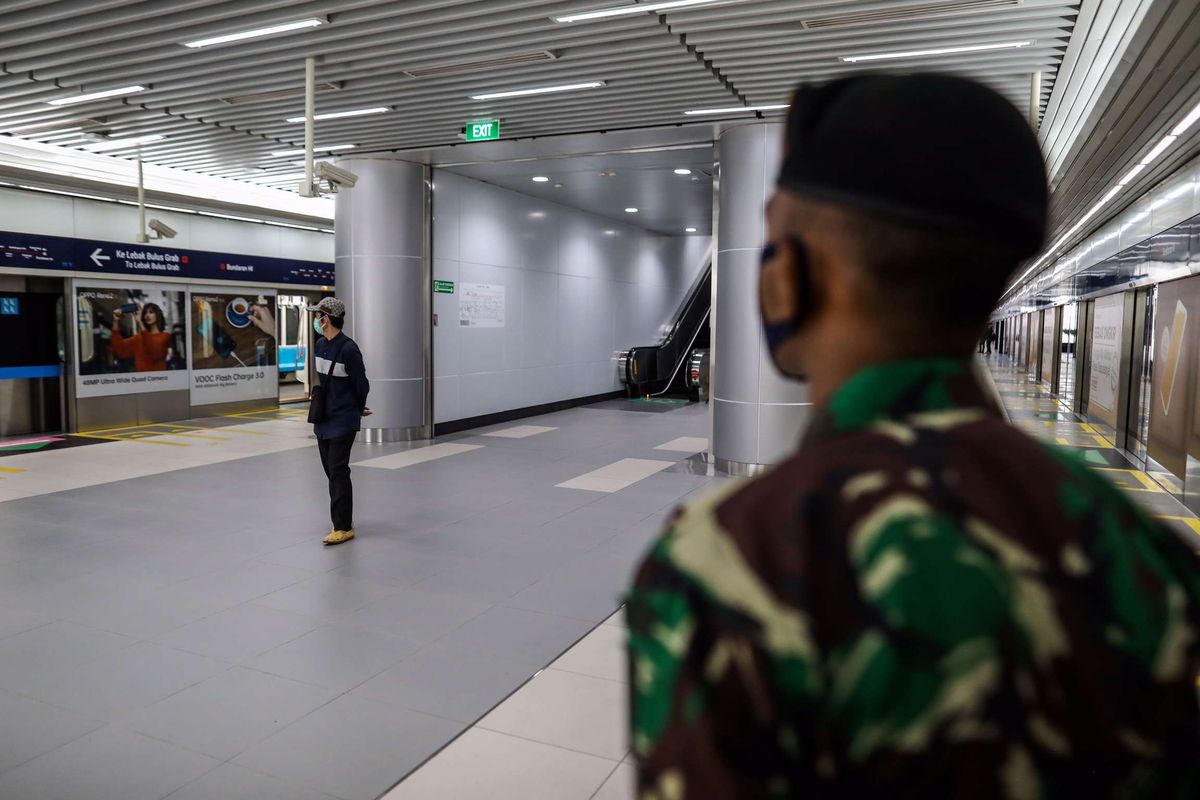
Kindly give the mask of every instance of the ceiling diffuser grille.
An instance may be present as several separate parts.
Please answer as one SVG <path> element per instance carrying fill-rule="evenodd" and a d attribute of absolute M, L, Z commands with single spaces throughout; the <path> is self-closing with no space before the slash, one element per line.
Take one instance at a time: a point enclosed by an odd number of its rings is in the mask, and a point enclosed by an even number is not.
<path fill-rule="evenodd" d="M 304 96 L 304 88 L 301 86 L 292 88 L 251 94 L 218 98 L 220 102 L 230 105 L 239 105 L 272 101 Z M 341 82 L 322 82 L 316 84 L 315 89 L 317 94 L 341 89 L 343 85 Z"/>
<path fill-rule="evenodd" d="M 536 51 L 480 60 L 439 65 L 403 70 L 403 73 L 413 78 L 428 78 L 474 72 L 503 67 L 550 62 L 558 59 L 558 54 L 548 50 Z"/>
<path fill-rule="evenodd" d="M 813 30 L 852 26 L 872 23 L 902 21 L 918 18 L 976 12 L 1015 7 L 1021 5 L 1024 0 L 946 0 L 942 2 L 930 2 L 897 6 L 893 8 L 826 16 L 803 20 L 801 24 L 803 28 Z"/>

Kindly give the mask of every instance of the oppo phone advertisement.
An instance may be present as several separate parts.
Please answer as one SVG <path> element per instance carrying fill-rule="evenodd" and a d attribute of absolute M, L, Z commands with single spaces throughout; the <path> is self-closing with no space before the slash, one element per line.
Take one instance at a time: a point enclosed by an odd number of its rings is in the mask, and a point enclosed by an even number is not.
<path fill-rule="evenodd" d="M 153 285 L 114 284 L 76 285 L 75 299 L 76 327 L 76 393 L 79 398 L 187 389 L 188 385 L 185 327 L 185 292 Z"/>
<path fill-rule="evenodd" d="M 257 290 L 240 293 L 223 293 L 193 290 L 191 294 L 191 402 L 193 406 L 278 398 L 278 381 L 276 329 L 276 293 Z"/>

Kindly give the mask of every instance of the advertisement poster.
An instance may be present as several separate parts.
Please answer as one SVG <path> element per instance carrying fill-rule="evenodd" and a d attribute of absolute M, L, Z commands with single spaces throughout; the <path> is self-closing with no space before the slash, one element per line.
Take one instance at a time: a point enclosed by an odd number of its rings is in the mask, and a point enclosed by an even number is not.
<path fill-rule="evenodd" d="M 1122 339 L 1124 304 L 1124 295 L 1116 294 L 1097 299 L 1094 305 L 1091 348 L 1088 406 L 1089 413 L 1113 429 L 1117 426 L 1118 385 L 1123 352 Z"/>
<path fill-rule="evenodd" d="M 192 367 L 191 402 L 193 406 L 276 398 L 278 394 L 276 323 L 276 295 L 259 291 L 231 294 L 194 291 L 191 296 L 191 363 Z"/>
<path fill-rule="evenodd" d="M 1191 391 L 1194 365 L 1196 358 L 1197 314 L 1200 310 L 1200 279 L 1189 278 L 1160 285 L 1154 322 L 1155 330 L 1153 360 L 1148 451 L 1150 456 L 1181 479 L 1185 476 L 1191 417 Z"/>
<path fill-rule="evenodd" d="M 78 285 L 76 291 L 77 367 L 76 372 L 77 397 L 90 397 L 188 389 L 186 352 L 184 292 L 153 286 L 108 286 Z"/>
<path fill-rule="evenodd" d="M 506 298 L 505 297 L 505 286 L 477 284 L 462 284 L 460 298 L 460 327 L 501 328 L 505 327 Z"/>
<path fill-rule="evenodd" d="M 1058 330 L 1058 321 L 1061 310 L 1057 308 L 1047 309 L 1043 312 L 1043 324 L 1041 358 L 1041 379 L 1052 384 L 1054 380 L 1054 371 L 1058 355 L 1061 349 L 1060 336 Z"/>

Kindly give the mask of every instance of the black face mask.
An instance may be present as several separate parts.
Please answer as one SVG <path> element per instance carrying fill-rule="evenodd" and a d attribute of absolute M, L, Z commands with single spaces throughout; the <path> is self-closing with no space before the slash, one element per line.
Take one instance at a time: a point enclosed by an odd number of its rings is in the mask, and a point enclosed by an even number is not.
<path fill-rule="evenodd" d="M 759 309 L 763 331 L 770 356 L 777 370 L 785 376 L 797 380 L 805 380 L 807 376 L 784 368 L 779 361 L 778 352 L 784 343 L 800 330 L 811 313 L 811 287 L 806 249 L 801 241 L 795 238 L 789 238 L 786 243 L 791 246 L 795 257 L 796 280 L 798 297 L 796 310 L 790 318 L 770 323 Z M 762 251 L 760 275 L 767 262 L 778 256 L 779 248 L 773 244 L 767 244 Z"/>

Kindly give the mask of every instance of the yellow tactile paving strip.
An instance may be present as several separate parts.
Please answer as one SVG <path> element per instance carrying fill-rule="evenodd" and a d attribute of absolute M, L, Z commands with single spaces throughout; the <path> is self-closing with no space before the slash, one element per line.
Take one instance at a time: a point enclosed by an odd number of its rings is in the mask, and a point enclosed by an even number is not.
<path fill-rule="evenodd" d="M 1033 435 L 1063 446 L 1087 450 L 1096 470 L 1102 472 L 1120 488 L 1147 498 L 1157 498 L 1150 509 L 1154 516 L 1200 536 L 1200 519 L 1173 497 L 1183 489 L 1175 476 L 1147 472 L 1130 463 L 1116 448 L 1110 432 L 1097 425 L 1082 420 L 1038 381 L 1004 357 L 993 356 L 988 362 L 997 390 L 1013 424 Z M 1169 513 L 1160 513 L 1160 505 L 1170 504 L 1174 510 Z M 1200 537 L 1195 544 L 1200 550 Z"/>

